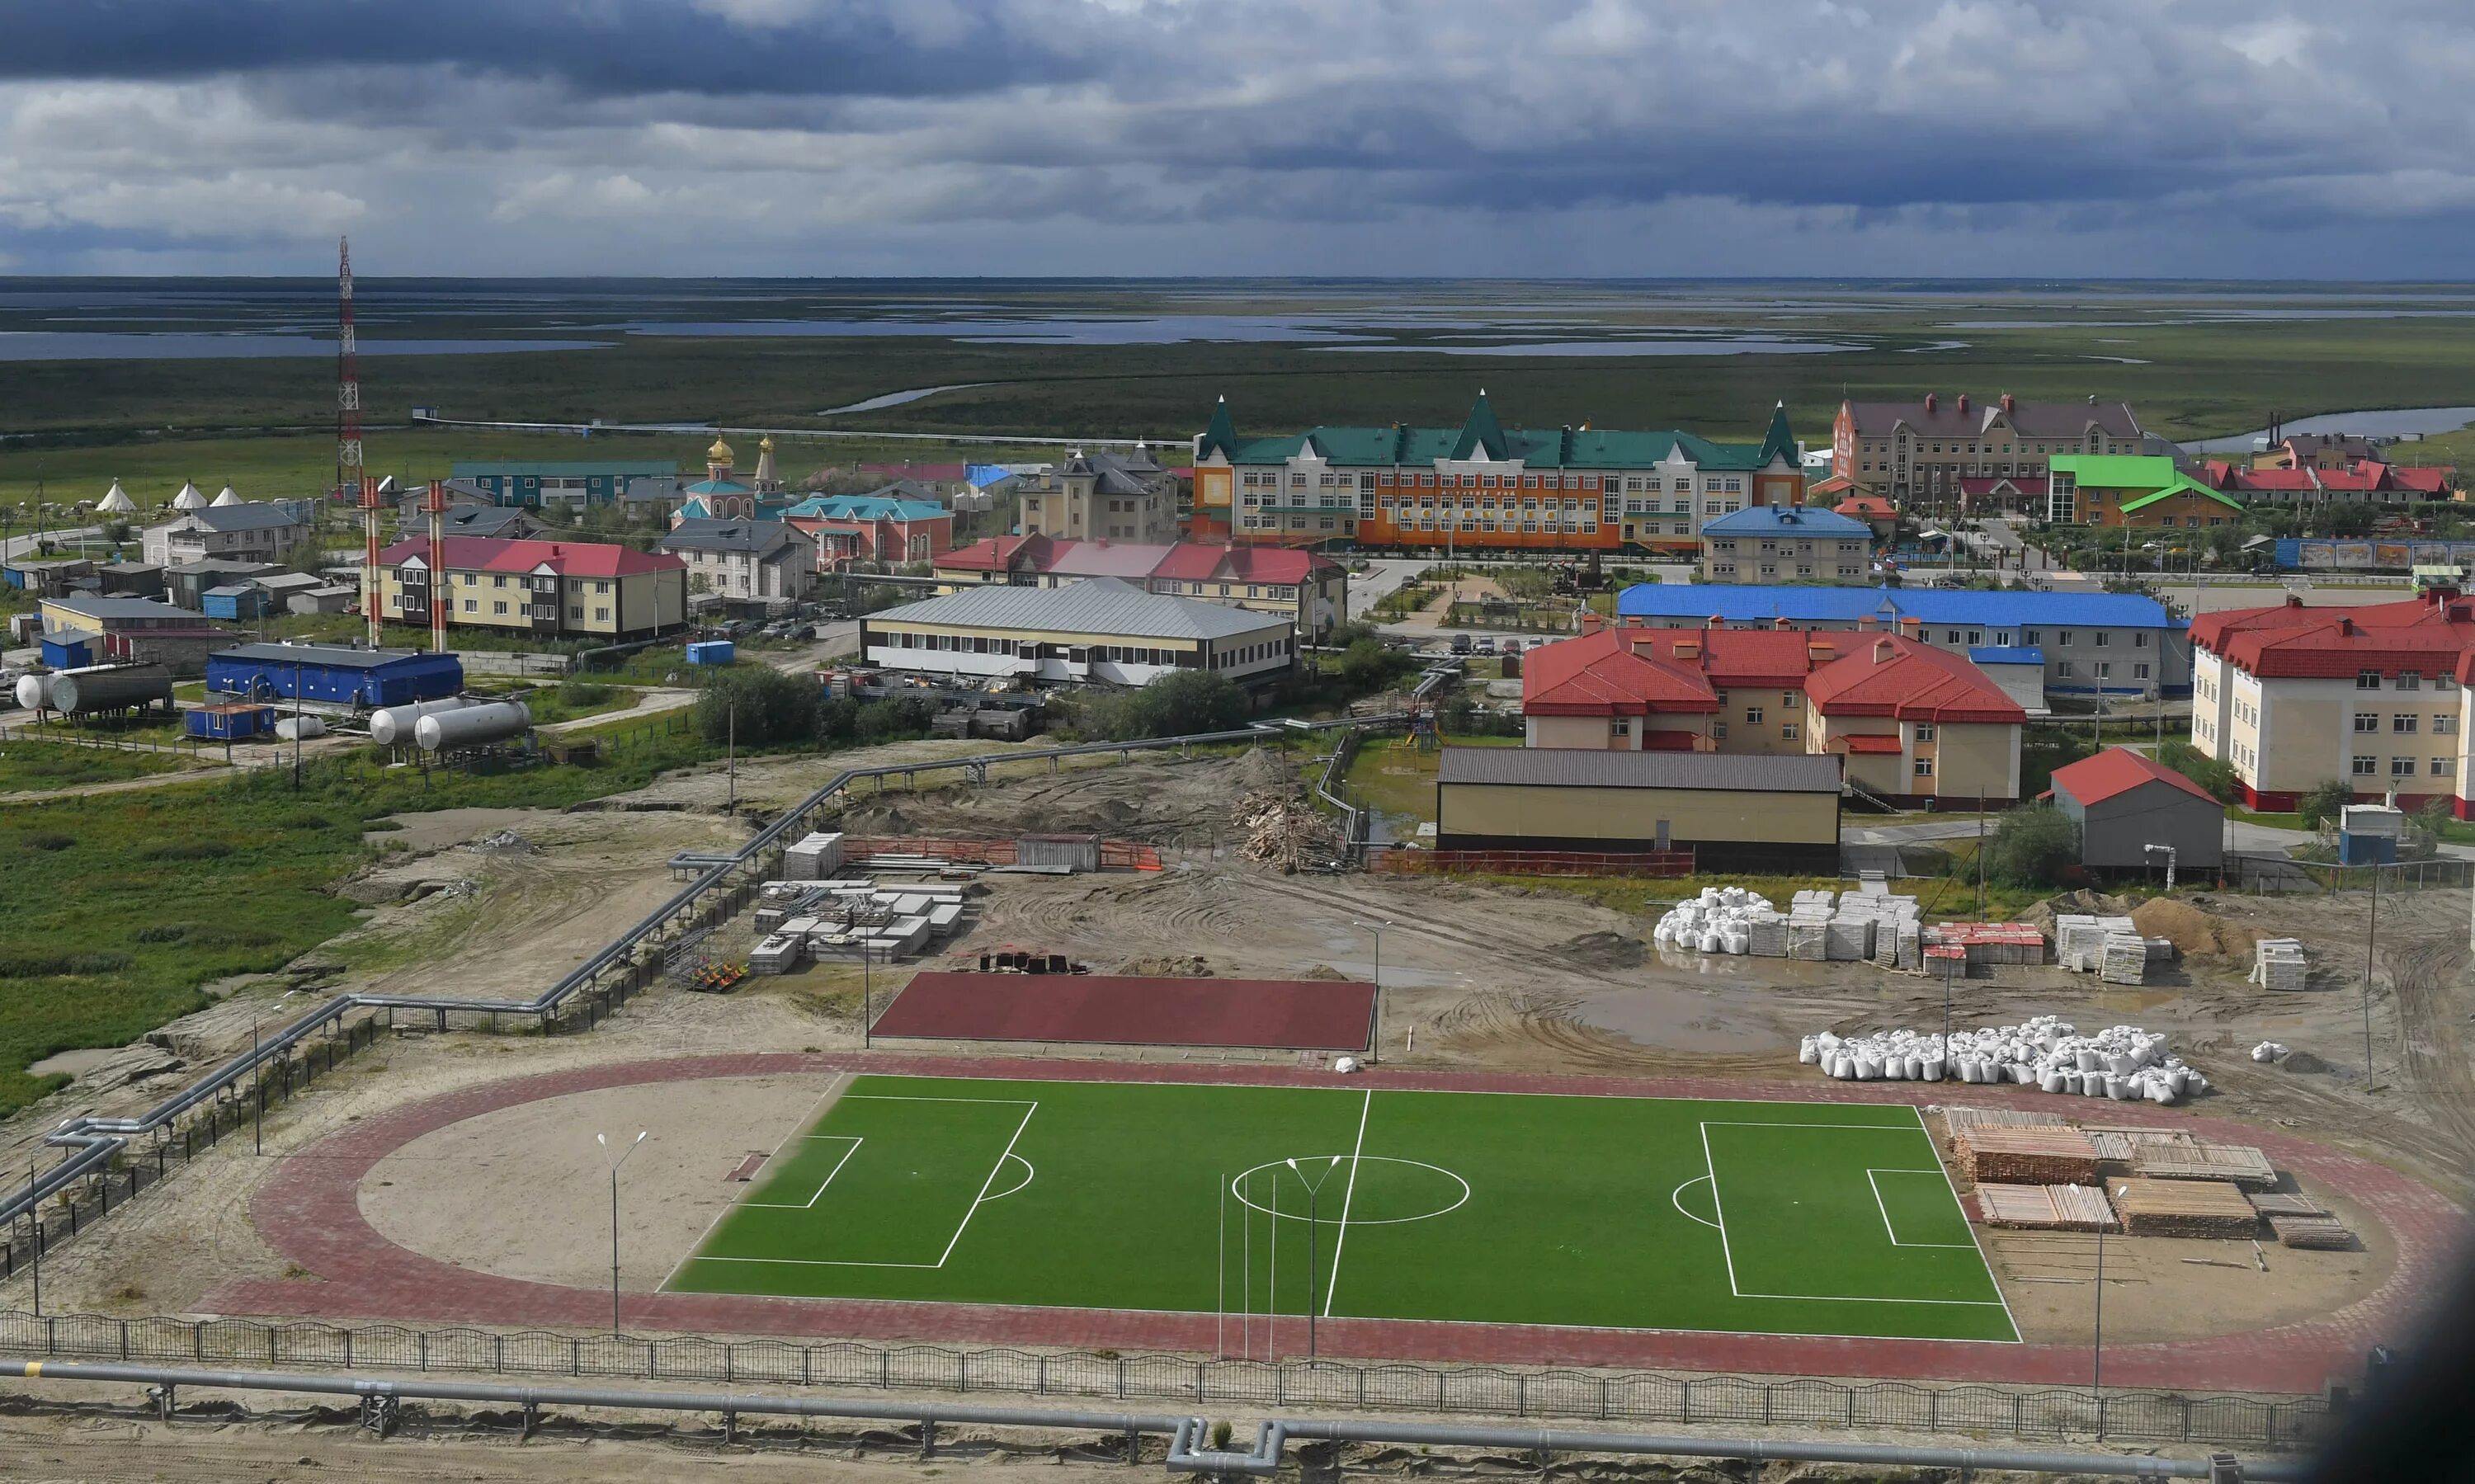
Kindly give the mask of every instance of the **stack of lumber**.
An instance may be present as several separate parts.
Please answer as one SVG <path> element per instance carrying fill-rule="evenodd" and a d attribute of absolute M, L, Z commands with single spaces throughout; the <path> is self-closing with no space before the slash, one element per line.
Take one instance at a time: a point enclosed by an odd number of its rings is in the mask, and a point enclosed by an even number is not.
<path fill-rule="evenodd" d="M 2343 1223 L 2329 1215 L 2272 1215 L 2267 1219 L 2280 1243 L 2289 1248 L 2327 1250 L 2346 1250 L 2353 1245 L 2352 1233 Z"/>
<path fill-rule="evenodd" d="M 1973 1180 L 1979 1183 L 2059 1184 L 2094 1184 L 2098 1179 L 2095 1151 L 2087 1136 L 2069 1127 L 2009 1127 L 1981 1125 L 1952 1133 L 1953 1151 Z"/>
<path fill-rule="evenodd" d="M 2116 1216 L 2101 1188 L 2076 1184 L 2036 1185 L 1996 1183 L 1980 1185 L 1976 1192 L 1983 1220 L 1990 1227 L 2083 1231 L 2113 1231 L 2120 1229 Z"/>
<path fill-rule="evenodd" d="M 2249 976 L 2251 981 L 2270 990 L 2299 990 L 2305 986 L 2306 961 L 2302 945 L 2296 939 L 2261 939 L 2256 944 L 2256 962 Z"/>
<path fill-rule="evenodd" d="M 2232 1182 L 2220 1180 L 2132 1179 L 2116 1185 L 2115 1205 L 2129 1234 L 2210 1238 L 2248 1238 L 2256 1233 L 2260 1219 L 2251 1204 Z"/>
<path fill-rule="evenodd" d="M 2267 1156 L 2255 1147 L 2206 1143 L 2194 1140 L 2180 1143 L 2151 1138 L 2135 1138 L 2132 1162 L 2133 1174 L 2146 1180 L 2224 1180 L 2242 1188 L 2265 1189 L 2274 1186 L 2279 1179 Z"/>
<path fill-rule="evenodd" d="M 2249 1200 L 2256 1210 L 2264 1216 L 2325 1216 L 2329 1214 L 2325 1207 L 2308 1196 L 2298 1193 L 2255 1192 L 2249 1194 Z"/>
<path fill-rule="evenodd" d="M 1330 865 L 1341 853 L 1340 834 L 1330 819 L 1291 793 L 1264 790 L 1242 797 L 1233 812 L 1234 822 L 1245 837 L 1238 850 L 1247 860 L 1277 866 L 1288 873 Z"/>
<path fill-rule="evenodd" d="M 1959 1135 L 1965 1131 L 1981 1128 L 2057 1128 L 2067 1126 L 2067 1121 L 2058 1114 L 1999 1108 L 1947 1107 L 1942 1109 L 1942 1115 L 1952 1138 L 1954 1150 Z"/>
<path fill-rule="evenodd" d="M 2200 1142 L 2190 1133 L 2134 1126 L 2117 1126 L 2081 1124 L 2082 1131 L 2088 1134 L 2097 1151 L 2100 1166 L 2115 1166 L 2114 1173 L 2128 1174 L 2143 1146 L 2153 1146 L 2158 1150 L 2191 1150 Z"/>

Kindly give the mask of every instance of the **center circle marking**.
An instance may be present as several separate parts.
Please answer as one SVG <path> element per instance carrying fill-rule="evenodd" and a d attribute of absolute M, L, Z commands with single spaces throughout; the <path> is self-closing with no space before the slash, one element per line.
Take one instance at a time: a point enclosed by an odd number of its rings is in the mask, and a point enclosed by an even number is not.
<path fill-rule="evenodd" d="M 1423 1161 L 1389 1156 L 1343 1155 L 1336 1156 L 1327 1155 L 1299 1159 L 1300 1165 L 1310 1167 L 1337 1158 L 1340 1163 L 1351 1165 L 1354 1176 L 1360 1164 L 1374 1163 L 1400 1165 L 1433 1172 L 1458 1185 L 1459 1195 L 1450 1204 L 1413 1215 L 1378 1218 L 1349 1217 L 1349 1226 L 1394 1225 L 1434 1219 L 1458 1209 L 1471 1199 L 1472 1189 L 1468 1182 L 1453 1171 Z M 1257 1203 L 1246 1191 L 1251 1178 L 1276 1171 L 1280 1179 L 1295 1177 L 1286 1161 L 1271 1161 L 1243 1172 L 1232 1180 L 1230 1190 L 1245 1207 L 1277 1219 L 1307 1220 L 1304 1212 L 1287 1212 Z"/>

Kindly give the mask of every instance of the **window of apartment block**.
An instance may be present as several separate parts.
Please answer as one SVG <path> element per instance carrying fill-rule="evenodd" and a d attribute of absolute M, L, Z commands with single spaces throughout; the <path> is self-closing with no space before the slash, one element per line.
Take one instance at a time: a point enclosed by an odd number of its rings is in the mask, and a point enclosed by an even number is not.
<path fill-rule="evenodd" d="M 2356 714 L 2353 719 L 2353 730 L 2357 733 L 2377 733 L 2381 719 L 2377 713 Z"/>
<path fill-rule="evenodd" d="M 1781 693 L 1780 708 L 1784 711 L 1793 711 L 1799 709 L 1801 702 L 1801 693 L 1793 692 L 1786 692 Z"/>
<path fill-rule="evenodd" d="M 2416 772 L 2415 759 L 2409 757 L 2392 757 L 2390 761 L 2390 772 L 2392 776 L 2411 777 Z"/>
<path fill-rule="evenodd" d="M 2072 631 L 2068 629 L 2057 630 L 2056 643 L 2059 646 L 2070 646 L 2072 643 Z"/>
<path fill-rule="evenodd" d="M 2380 690 L 2381 675 L 2379 671 L 2375 669 L 2360 670 L 2356 678 L 2356 685 L 2358 690 Z"/>
<path fill-rule="evenodd" d="M 2435 714 L 2432 718 L 2432 732 L 2436 735 L 2455 735 L 2458 731 L 2458 717 L 2454 714 Z"/>
<path fill-rule="evenodd" d="M 2095 675 L 2100 679 L 2110 678 L 2111 672 L 2111 667 L 2110 662 L 2097 662 L 2094 667 Z"/>
<path fill-rule="evenodd" d="M 1780 730 L 1781 740 L 1794 741 L 1798 740 L 1800 735 L 1799 726 L 1795 723 L 1782 723 Z"/>
<path fill-rule="evenodd" d="M 2074 671 L 2072 662 L 2066 660 L 2056 662 L 2055 671 L 2058 678 L 2067 678 L 2072 676 Z"/>
<path fill-rule="evenodd" d="M 1745 720 L 1751 724 L 1760 724 L 1764 718 L 1764 709 L 1760 707 L 1748 707 L 1745 714 Z"/>
<path fill-rule="evenodd" d="M 2409 670 L 2400 672 L 2396 681 L 2396 689 L 2402 692 L 2420 690 L 2421 672 Z"/>
<path fill-rule="evenodd" d="M 2032 629 L 2024 629 L 2021 631 L 2020 642 L 2022 646 L 2035 646 L 2040 643 L 2039 631 Z"/>
<path fill-rule="evenodd" d="M 2458 688 L 2457 683 L 2452 676 L 2446 673 L 2442 673 L 2434 676 L 2434 689 L 2438 692 L 2455 692 Z"/>
<path fill-rule="evenodd" d="M 2430 774 L 2435 777 L 2445 777 L 2454 774 L 2454 760 L 2437 757 L 2430 760 Z"/>
<path fill-rule="evenodd" d="M 2350 763 L 2352 774 L 2358 776 L 2370 776 L 2377 772 L 2377 758 L 2358 755 L 2351 758 Z"/>
<path fill-rule="evenodd" d="M 1728 724 L 1724 722 L 1715 722 L 1712 729 L 1712 736 L 1716 739 L 1725 740 L 1728 736 Z"/>
<path fill-rule="evenodd" d="M 2398 734 L 2413 734 L 2418 731 L 2419 718 L 2414 714 L 2398 714 L 2392 718 L 2391 724 L 2392 732 Z"/>
<path fill-rule="evenodd" d="M 1913 766 L 1914 775 L 1921 778 L 1932 776 L 1934 769 L 1934 760 L 1930 758 L 1919 758 L 1914 760 Z"/>
<path fill-rule="evenodd" d="M 2134 664 L 2134 678 L 2144 680 L 2150 678 L 2151 670 L 2150 666 L 2144 662 Z"/>
<path fill-rule="evenodd" d="M 1922 723 L 1912 726 L 1912 741 L 1920 742 L 1935 741 L 1936 729 L 1934 725 Z"/>
<path fill-rule="evenodd" d="M 1609 722 L 1609 735 L 1617 739 L 1630 736 L 1630 722 L 1629 718 L 1615 718 Z"/>

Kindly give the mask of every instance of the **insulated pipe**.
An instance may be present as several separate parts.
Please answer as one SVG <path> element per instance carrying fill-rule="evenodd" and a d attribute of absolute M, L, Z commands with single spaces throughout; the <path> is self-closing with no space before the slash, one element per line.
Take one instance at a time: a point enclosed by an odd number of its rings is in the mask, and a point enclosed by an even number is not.
<path fill-rule="evenodd" d="M 2206 1460 L 2120 1455 L 1961 1449 L 1835 1442 L 1681 1437 L 1373 1422 L 1286 1419 L 1262 1423 L 1265 1433 L 1281 1428 L 1286 1438 L 1393 1444 L 1419 1444 L 1586 1453 L 1629 1453 L 1800 1463 L 1846 1463 L 1874 1466 L 2002 1472 L 2132 1478 L 2212 1478 L 2212 1465 Z M 2312 1475 L 2310 1466 L 2297 1462 L 2244 1463 L 2242 1475 L 2250 1481 L 2303 1481 Z"/>
<path fill-rule="evenodd" d="M 394 995 L 344 995 L 327 1002 L 138 1117 L 67 1119 L 44 1142 L 73 1152 L 30 1184 L 16 1184 L 0 1193 L 0 1225 L 14 1220 L 110 1161 L 131 1136 L 159 1130 L 261 1067 L 286 1058 L 293 1046 L 358 1009 L 403 1009 L 477 1013 L 541 1014 L 560 1005 L 747 863 L 759 857 L 795 828 L 802 828 L 813 812 L 858 779 L 962 768 L 978 777 L 992 764 L 1183 747 L 1191 744 L 1264 739 L 1288 731 L 1343 730 L 1406 722 L 1406 713 L 1319 722 L 1255 723 L 1225 731 L 1128 742 L 1102 742 L 843 771 L 757 833 L 734 855 L 714 865 L 635 925 L 617 936 L 542 993 L 527 1001 L 465 1000 Z"/>
<path fill-rule="evenodd" d="M 1192 1421 L 1166 1416 L 731 1393 L 523 1386 L 448 1380 L 426 1375 L 343 1376 L 300 1373 L 198 1370 L 135 1365 L 12 1360 L 0 1363 L 0 1375 L 31 1379 L 125 1383 L 298 1394 L 469 1401 L 537 1407 L 565 1407 L 755 1414 L 1090 1431 L 1174 1435 Z"/>

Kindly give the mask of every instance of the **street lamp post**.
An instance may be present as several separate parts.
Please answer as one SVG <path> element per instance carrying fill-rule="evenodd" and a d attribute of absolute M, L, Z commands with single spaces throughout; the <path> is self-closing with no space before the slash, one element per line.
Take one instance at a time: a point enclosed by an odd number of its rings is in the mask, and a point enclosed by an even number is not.
<path fill-rule="evenodd" d="M 612 1158 L 606 1135 L 597 1132 L 596 1138 L 608 1166 L 610 1180 L 611 1211 L 611 1270 L 612 1337 L 617 1340 L 621 1334 L 619 1189 L 619 1169 L 648 1136 L 648 1131 L 640 1131 L 636 1138 Z"/>
<path fill-rule="evenodd" d="M 1327 1181 L 1343 1157 L 1336 1155 L 1332 1156 L 1324 1172 L 1312 1183 L 1307 1180 L 1305 1172 L 1295 1158 L 1287 1159 L 1287 1168 L 1298 1177 L 1310 1195 L 1310 1259 L 1307 1279 L 1308 1295 L 1307 1309 L 1310 1361 L 1315 1358 L 1316 1281 L 1318 1267 L 1317 1239 L 1317 1204 L 1320 1184 Z"/>

